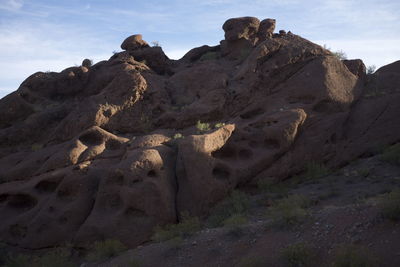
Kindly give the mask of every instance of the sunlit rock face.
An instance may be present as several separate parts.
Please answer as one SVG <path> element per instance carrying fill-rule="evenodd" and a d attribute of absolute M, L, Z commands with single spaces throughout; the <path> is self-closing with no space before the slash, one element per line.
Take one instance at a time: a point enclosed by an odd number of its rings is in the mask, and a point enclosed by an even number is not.
<path fill-rule="evenodd" d="M 282 180 L 302 171 L 307 162 L 317 161 L 334 168 L 365 154 L 373 153 L 374 148 L 399 141 L 400 131 L 400 61 L 381 68 L 374 75 L 366 75 L 362 60 L 341 61 L 329 51 L 290 32 L 274 33 L 276 20 L 244 17 L 228 20 L 223 26 L 225 37 L 217 47 L 204 46 L 192 49 L 181 60 L 170 60 L 160 47 L 150 47 L 139 34 L 128 37 L 120 47 L 125 51 L 115 54 L 108 60 L 92 65 L 90 60 L 84 60 L 81 66 L 68 68 L 60 73 L 36 73 L 27 78 L 15 92 L 0 100 L 0 238 L 9 244 L 34 249 L 70 243 L 84 246 L 93 241 L 110 238 L 118 239 L 131 247 L 149 240 L 155 226 L 177 222 L 182 212 L 205 217 L 212 206 L 237 187 L 252 185 L 263 179 Z"/>

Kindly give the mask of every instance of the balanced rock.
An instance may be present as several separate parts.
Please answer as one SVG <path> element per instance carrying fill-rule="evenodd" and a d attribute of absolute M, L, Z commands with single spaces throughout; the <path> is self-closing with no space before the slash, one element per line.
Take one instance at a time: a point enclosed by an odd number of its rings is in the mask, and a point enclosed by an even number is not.
<path fill-rule="evenodd" d="M 271 37 L 275 29 L 276 21 L 277 20 L 273 19 L 268 18 L 261 21 L 260 26 L 259 24 L 258 35 L 259 39 L 264 40 L 268 37 Z"/>
<path fill-rule="evenodd" d="M 259 19 L 258 19 L 254 17 L 242 17 L 238 18 L 233 18 L 226 21 L 223 25 L 223 29 L 225 32 L 225 40 L 228 41 L 233 41 L 238 40 L 242 38 L 246 39 L 250 39 L 254 37 L 256 34 L 258 30 L 260 23 Z"/>
<path fill-rule="evenodd" d="M 134 50 L 140 48 L 149 47 L 149 46 L 146 41 L 142 40 L 142 35 L 140 34 L 136 34 L 131 36 L 130 36 L 124 40 L 122 44 L 121 43 L 121 48 L 124 50 Z"/>

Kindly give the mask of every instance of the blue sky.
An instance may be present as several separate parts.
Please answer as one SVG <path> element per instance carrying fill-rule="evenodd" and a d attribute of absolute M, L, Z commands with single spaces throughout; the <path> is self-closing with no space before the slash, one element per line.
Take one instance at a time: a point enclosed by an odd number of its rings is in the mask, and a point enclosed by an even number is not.
<path fill-rule="evenodd" d="M 170 58 L 179 58 L 191 48 L 205 44 L 216 45 L 223 37 L 222 23 L 230 17 L 253 16 L 260 18 L 275 18 L 277 22 L 277 30 L 282 29 L 289 30 L 319 44 L 325 44 L 334 51 L 343 50 L 349 58 L 362 58 L 366 65 L 374 65 L 378 67 L 400 59 L 400 0 L 365 0 L 361 1 L 355 0 L 300 1 L 294 0 L 199 0 L 139 1 L 71 0 L 67 1 L 45 0 L 0 0 L 0 98 L 16 89 L 25 78 L 37 71 L 60 71 L 67 67 L 80 64 L 84 58 L 90 58 L 96 62 L 110 57 L 113 51 L 120 51 L 120 44 L 129 35 L 140 33 L 147 42 L 158 41 Z"/>

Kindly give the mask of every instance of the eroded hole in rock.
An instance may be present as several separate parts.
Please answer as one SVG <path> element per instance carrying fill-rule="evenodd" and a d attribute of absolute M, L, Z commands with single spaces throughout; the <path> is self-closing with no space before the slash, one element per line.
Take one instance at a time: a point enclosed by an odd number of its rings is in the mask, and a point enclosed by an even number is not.
<path fill-rule="evenodd" d="M 115 150 L 120 149 L 121 145 L 121 143 L 114 139 L 109 139 L 111 140 L 108 140 L 106 144 L 106 148 L 110 150 Z"/>
<path fill-rule="evenodd" d="M 106 183 L 108 184 L 119 185 L 123 185 L 124 181 L 124 176 L 122 172 L 117 172 L 115 173 L 109 177 L 107 178 Z"/>
<path fill-rule="evenodd" d="M 102 144 L 103 140 L 103 138 L 101 134 L 97 131 L 92 131 L 85 133 L 79 137 L 79 140 L 84 144 L 88 146 L 94 146 Z"/>
<path fill-rule="evenodd" d="M 57 197 L 61 199 L 62 200 L 71 200 L 76 196 L 78 188 L 72 186 L 72 185 L 70 186 L 64 186 L 58 189 L 57 193 Z"/>
<path fill-rule="evenodd" d="M 37 183 L 35 187 L 35 189 L 39 191 L 39 192 L 48 193 L 54 192 L 58 186 L 60 182 L 60 179 L 56 180 L 43 180 Z"/>
<path fill-rule="evenodd" d="M 8 195 L 7 194 L 4 194 L 0 195 L 0 203 L 2 203 L 6 201 L 8 197 Z"/>
<path fill-rule="evenodd" d="M 143 217 L 147 217 L 147 214 L 143 211 L 132 207 L 128 207 L 124 212 L 125 215 L 131 217 L 138 218 Z"/>
<path fill-rule="evenodd" d="M 239 154 L 239 158 L 242 159 L 249 159 L 253 156 L 253 152 L 251 150 L 247 149 L 241 149 L 238 154 Z"/>
<path fill-rule="evenodd" d="M 230 146 L 223 146 L 222 148 L 216 151 L 212 152 L 212 156 L 215 158 L 219 158 L 223 159 L 234 158 L 236 156 L 236 152 L 234 148 Z"/>
<path fill-rule="evenodd" d="M 255 117 L 264 113 L 264 110 L 260 108 L 256 108 L 256 109 L 251 110 L 244 113 L 239 116 L 243 119 L 251 119 Z"/>
<path fill-rule="evenodd" d="M 62 216 L 58 218 L 58 222 L 61 224 L 64 224 L 68 222 L 68 218 L 66 216 Z"/>
<path fill-rule="evenodd" d="M 148 170 L 147 176 L 150 177 L 157 177 L 157 174 L 155 170 L 150 170 L 149 172 Z"/>
<path fill-rule="evenodd" d="M 217 179 L 224 180 L 225 180 L 229 179 L 230 175 L 230 171 L 224 166 L 220 165 L 216 165 L 212 171 L 213 176 Z"/>
<path fill-rule="evenodd" d="M 9 207 L 16 209 L 30 209 L 34 207 L 37 203 L 37 200 L 31 196 L 26 194 L 14 194 L 16 195 L 11 195 L 8 197 L 8 201 L 7 203 Z"/>
<path fill-rule="evenodd" d="M 139 182 L 142 182 L 142 179 L 140 178 L 134 178 L 129 181 L 129 186 L 135 186 L 141 183 Z"/>
<path fill-rule="evenodd" d="M 9 231 L 12 236 L 16 238 L 22 238 L 26 236 L 27 232 L 27 228 L 28 227 L 17 224 L 14 224 L 10 226 Z"/>
<path fill-rule="evenodd" d="M 265 148 L 270 149 L 279 149 L 280 147 L 280 145 L 278 141 L 279 140 L 271 139 L 268 138 L 264 140 L 264 144 Z"/>
<path fill-rule="evenodd" d="M 313 110 L 317 112 L 326 113 L 334 112 L 338 110 L 338 108 L 334 106 L 334 104 L 332 101 L 328 100 L 323 100 L 317 103 L 317 104 L 313 106 Z"/>
<path fill-rule="evenodd" d="M 110 194 L 106 196 L 105 197 L 105 201 L 104 203 L 106 208 L 115 209 L 121 206 L 122 205 L 122 201 L 119 195 L 117 194 Z"/>
<path fill-rule="evenodd" d="M 253 140 L 250 140 L 248 143 L 251 148 L 255 148 L 259 147 L 259 143 Z"/>
<path fill-rule="evenodd" d="M 315 96 L 307 95 L 303 96 L 293 97 L 289 97 L 285 100 L 287 100 L 289 104 L 294 104 L 298 103 L 305 104 L 312 104 L 315 100 Z"/>
<path fill-rule="evenodd" d="M 336 133 L 335 133 L 331 135 L 330 140 L 331 143 L 335 144 L 337 140 Z"/>

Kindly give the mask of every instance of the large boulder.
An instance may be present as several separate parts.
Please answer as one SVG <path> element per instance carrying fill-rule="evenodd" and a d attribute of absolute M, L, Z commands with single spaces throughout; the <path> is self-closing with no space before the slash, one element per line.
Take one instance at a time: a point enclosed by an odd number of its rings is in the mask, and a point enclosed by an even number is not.
<path fill-rule="evenodd" d="M 149 46 L 146 41 L 142 40 L 142 35 L 140 34 L 136 34 L 126 38 L 121 45 L 121 49 L 126 50 L 134 50 L 142 48 L 149 47 Z"/>

